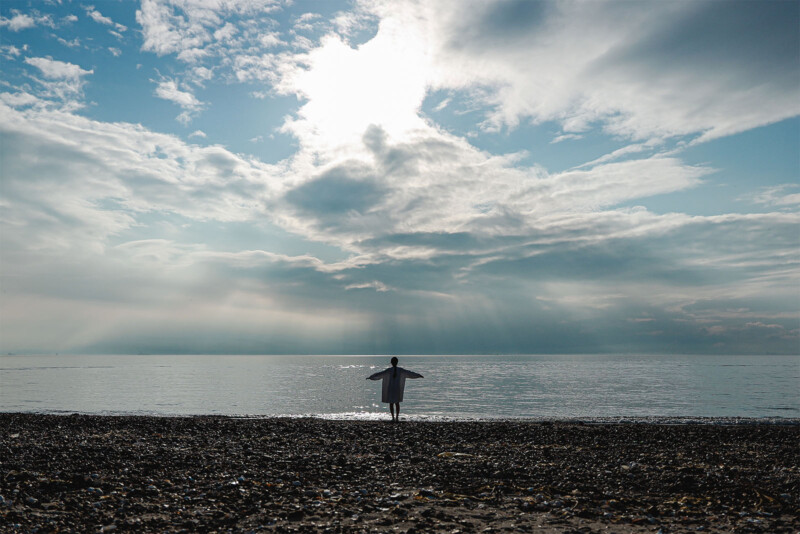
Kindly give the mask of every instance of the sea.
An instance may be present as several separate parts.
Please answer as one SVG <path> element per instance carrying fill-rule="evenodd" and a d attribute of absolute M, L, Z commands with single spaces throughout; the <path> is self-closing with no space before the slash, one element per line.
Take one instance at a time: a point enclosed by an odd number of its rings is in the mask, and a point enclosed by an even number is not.
<path fill-rule="evenodd" d="M 477 420 L 514 419 L 599 421 L 724 422 L 754 419 L 777 423 L 800 423 L 800 356 L 682 355 L 625 355 L 508 355 L 400 356 L 400 366 L 424 375 L 423 379 L 407 380 L 401 417 L 415 420 Z M 309 416 L 336 419 L 386 419 L 388 406 L 380 403 L 380 382 L 365 380 L 369 375 L 388 367 L 390 356 L 287 355 L 60 355 L 0 355 L 0 412 L 71 413 L 119 415 L 223 415 L 245 417 L 284 416 Z"/>

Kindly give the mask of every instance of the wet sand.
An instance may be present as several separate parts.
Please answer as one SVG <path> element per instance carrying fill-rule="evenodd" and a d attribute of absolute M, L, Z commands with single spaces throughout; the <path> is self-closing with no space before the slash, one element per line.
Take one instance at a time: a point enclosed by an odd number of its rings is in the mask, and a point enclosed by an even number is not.
<path fill-rule="evenodd" d="M 719 425 L 596 424 L 515 422 L 373 422 L 308 419 L 242 419 L 219 417 L 127 417 L 0 414 L 0 529 L 4 532 L 198 532 L 516 532 L 797 532 L 800 528 L 800 426 L 763 424 Z"/>

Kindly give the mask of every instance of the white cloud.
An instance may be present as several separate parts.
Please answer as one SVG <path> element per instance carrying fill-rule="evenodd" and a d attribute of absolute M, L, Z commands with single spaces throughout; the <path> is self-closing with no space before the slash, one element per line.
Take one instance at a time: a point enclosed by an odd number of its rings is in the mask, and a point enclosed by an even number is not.
<path fill-rule="evenodd" d="M 260 333 L 272 331 L 291 338 L 299 327 L 310 337 L 317 327 L 308 328 L 311 320 L 334 324 L 332 329 L 364 323 L 366 315 L 323 304 L 312 312 L 249 275 L 247 268 L 313 271 L 322 263 L 311 257 L 292 257 L 266 253 L 219 254 L 203 244 L 169 239 L 177 230 L 158 221 L 175 218 L 190 223 L 249 221 L 254 224 L 268 216 L 264 207 L 272 196 L 271 183 L 280 181 L 283 169 L 234 154 L 219 146 L 198 147 L 133 124 L 100 122 L 67 113 L 43 109 L 20 111 L 0 106 L 0 130 L 2 134 L 3 186 L 0 215 L 0 237 L 3 261 L 4 291 L 0 313 L 4 346 L 48 344 L 64 350 L 131 333 L 137 322 L 153 320 L 153 306 L 172 310 L 153 325 L 154 332 L 168 324 L 176 327 L 175 316 L 191 329 L 203 323 L 225 331 L 238 322 L 241 332 Z M 34 332 L 52 321 L 70 328 L 52 327 L 63 336 L 43 337 Z M 225 307 L 224 323 L 211 319 Z M 129 237 L 132 233 L 144 234 L 143 238 Z"/>
<path fill-rule="evenodd" d="M 713 169 L 686 165 L 676 158 L 656 157 L 613 163 L 613 159 L 631 155 L 651 145 L 632 146 L 577 169 L 552 175 L 542 168 L 518 166 L 520 155 L 492 156 L 473 147 L 465 140 L 444 132 L 420 117 L 420 106 L 437 75 L 429 43 L 437 41 L 424 28 L 415 27 L 416 12 L 407 20 L 392 13 L 381 21 L 378 33 L 369 41 L 353 49 L 333 34 L 326 37 L 311 52 L 296 57 L 296 67 L 286 69 L 275 83 L 275 90 L 304 98 L 304 104 L 282 129 L 298 137 L 302 148 L 293 161 L 295 171 L 286 204 L 274 207 L 281 224 L 291 231 L 350 250 L 376 252 L 397 257 L 429 257 L 438 253 L 435 247 L 403 245 L 374 250 L 363 249 L 363 242 L 378 242 L 385 237 L 409 231 L 435 233 L 473 232 L 486 236 L 522 236 L 568 213 L 579 213 L 590 221 L 598 211 L 640 198 L 692 188 Z M 339 194 L 344 197 L 326 202 L 320 199 Z"/>
<path fill-rule="evenodd" d="M 20 111 L 3 106 L 1 125 L 4 135 L 4 197 L 6 213 L 2 221 L 14 230 L 2 234 L 24 248 L 56 250 L 61 248 L 102 250 L 108 237 L 135 226 L 137 219 L 151 213 L 174 213 L 195 220 L 239 221 L 256 219 L 270 190 L 268 177 L 278 173 L 277 169 L 236 155 L 218 146 L 201 147 L 184 143 L 175 137 L 151 132 L 137 125 L 98 122 L 65 112 L 36 108 Z"/>
<path fill-rule="evenodd" d="M 108 49 L 111 54 L 115 57 L 119 57 L 122 53 L 122 52 L 119 48 L 113 47 L 109 47 Z"/>
<path fill-rule="evenodd" d="M 451 103 L 452 99 L 448 97 L 449 98 L 444 98 L 441 102 L 434 107 L 434 111 L 437 112 L 441 111 L 444 109 Z"/>
<path fill-rule="evenodd" d="M 0 100 L 8 106 L 13 107 L 22 107 L 30 105 L 40 104 L 41 100 L 35 96 L 25 92 L 18 92 L 14 93 L 2 92 L 0 95 Z"/>
<path fill-rule="evenodd" d="M 58 40 L 58 42 L 70 48 L 76 48 L 80 46 L 81 44 L 79 37 L 78 39 L 77 37 L 69 41 L 60 37 L 56 39 Z"/>
<path fill-rule="evenodd" d="M 189 138 L 197 137 L 201 138 L 205 138 L 207 137 L 206 133 L 201 130 L 195 130 L 195 131 L 190 134 L 189 133 Z"/>
<path fill-rule="evenodd" d="M 191 48 L 182 50 L 177 56 L 178 59 L 186 63 L 194 64 L 208 56 L 209 52 L 205 49 L 201 48 Z"/>
<path fill-rule="evenodd" d="M 610 133 L 638 140 L 698 134 L 705 141 L 800 114 L 796 10 L 787 2 L 729 4 L 716 2 L 637 4 L 595 2 L 588 4 L 512 1 L 504 2 L 473 2 L 454 9 L 447 3 L 409 3 L 379 2 L 372 7 L 381 18 L 381 29 L 397 25 L 407 28 L 412 51 L 422 42 L 430 65 L 427 83 L 431 88 L 470 91 L 480 88 L 481 99 L 488 108 L 484 128 L 491 130 L 518 125 L 522 121 L 557 121 L 566 134 L 579 134 L 596 125 Z M 765 23 L 757 25 L 748 22 L 755 16 Z"/>
<path fill-rule="evenodd" d="M 308 12 L 303 14 L 296 18 L 293 28 L 294 31 L 311 31 L 315 29 L 315 26 L 321 22 L 320 19 L 322 18 L 320 14 Z"/>
<path fill-rule="evenodd" d="M 583 135 L 571 133 L 572 134 L 562 134 L 555 137 L 551 142 L 551 144 L 554 144 L 569 140 L 578 140 L 583 138 Z"/>
<path fill-rule="evenodd" d="M 170 101 L 180 106 L 184 111 L 178 116 L 178 120 L 184 124 L 188 124 L 196 113 L 203 109 L 204 103 L 198 100 L 192 92 L 180 89 L 176 80 L 167 79 L 159 82 L 154 92 L 155 96 L 162 99 Z"/>
<path fill-rule="evenodd" d="M 57 99 L 69 108 L 73 109 L 81 106 L 80 99 L 85 81 L 84 77 L 95 72 L 91 70 L 85 70 L 74 64 L 45 57 L 30 57 L 25 59 L 25 63 L 36 67 L 46 79 L 37 79 L 43 88 L 40 96 Z"/>
<path fill-rule="evenodd" d="M 104 16 L 97 10 L 92 6 L 85 6 L 86 13 L 91 19 L 100 24 L 112 26 L 119 32 L 123 32 L 127 31 L 127 27 L 121 24 L 114 22 L 111 18 Z"/>
<path fill-rule="evenodd" d="M 259 37 L 259 41 L 260 45 L 266 49 L 272 48 L 286 44 L 280 37 L 280 35 L 276 32 L 265 32 Z"/>
<path fill-rule="evenodd" d="M 384 292 L 391 291 L 391 288 L 385 284 L 379 281 L 371 281 L 367 282 L 347 285 L 344 289 L 346 290 L 363 289 L 369 289 L 373 290 L 377 292 Z"/>
<path fill-rule="evenodd" d="M 0 53 L 8 59 L 13 59 L 17 57 L 21 54 L 21 50 L 13 45 L 0 45 Z"/>
<path fill-rule="evenodd" d="M 223 26 L 214 32 L 213 36 L 215 40 L 220 41 L 230 41 L 233 37 L 238 31 L 237 27 L 233 23 L 228 22 Z"/>
<path fill-rule="evenodd" d="M 209 40 L 208 32 L 198 22 L 193 24 L 185 18 L 175 15 L 170 5 L 153 0 L 142 0 L 141 9 L 136 12 L 136 20 L 143 27 L 144 37 L 143 50 L 152 51 L 160 55 L 176 52 L 185 48 L 197 46 Z"/>
<path fill-rule="evenodd" d="M 98 23 L 108 25 L 114 25 L 113 21 L 109 18 L 104 16 L 98 11 L 94 9 L 94 6 L 88 6 L 84 9 L 86 9 L 87 15 L 93 20 Z"/>
<path fill-rule="evenodd" d="M 652 149 L 659 144 L 656 142 L 650 142 L 646 143 L 639 143 L 628 145 L 609 153 L 589 162 L 583 164 L 577 167 L 578 168 L 590 167 L 618 159 L 633 154 L 640 153 L 647 150 Z M 576 136 L 579 138 L 582 136 Z"/>
<path fill-rule="evenodd" d="M 17 12 L 10 19 L 4 17 L 0 18 L 0 27 L 6 27 L 10 30 L 16 32 L 36 26 L 36 19 L 29 15 Z"/>
<path fill-rule="evenodd" d="M 796 184 L 783 184 L 781 185 L 764 188 L 754 194 L 741 198 L 744 200 L 749 200 L 758 204 L 774 207 L 785 207 L 800 206 L 800 192 L 791 192 L 800 189 L 800 185 Z"/>
<path fill-rule="evenodd" d="M 32 58 L 26 58 L 25 62 L 38 68 L 45 77 L 52 79 L 63 79 L 78 82 L 84 75 L 93 74 L 94 70 L 84 70 L 79 66 L 68 62 L 64 62 L 43 57 L 34 57 Z"/>
<path fill-rule="evenodd" d="M 209 80 L 213 77 L 213 71 L 207 67 L 197 66 L 192 71 L 192 76 L 196 82 L 201 82 Z"/>
<path fill-rule="evenodd" d="M 272 1 L 265 2 L 254 0 L 236 0 L 229 2 L 209 2 L 202 0 L 171 1 L 143 0 L 140 8 L 136 13 L 136 19 L 143 29 L 144 37 L 143 50 L 152 51 L 160 55 L 176 53 L 193 48 L 201 48 L 209 44 L 214 38 L 215 32 L 219 32 L 217 40 L 229 38 L 235 31 L 235 27 L 225 25 L 223 19 L 229 15 L 250 16 L 267 13 L 276 9 L 276 2 Z"/>
<path fill-rule="evenodd" d="M 6 17 L 0 17 L 0 28 L 7 27 L 10 31 L 17 32 L 34 27 L 38 25 L 46 26 L 51 28 L 55 28 L 56 24 L 53 20 L 52 16 L 48 14 L 42 14 L 37 10 L 32 10 L 29 14 L 23 13 L 15 8 L 10 10 L 12 15 L 10 18 Z M 69 15 L 64 20 L 65 24 L 71 22 Z"/>

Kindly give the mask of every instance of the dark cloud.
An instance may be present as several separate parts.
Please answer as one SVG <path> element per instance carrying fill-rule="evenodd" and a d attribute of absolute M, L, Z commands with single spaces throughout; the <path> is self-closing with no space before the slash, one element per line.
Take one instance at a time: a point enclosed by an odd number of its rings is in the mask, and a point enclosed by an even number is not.
<path fill-rule="evenodd" d="M 641 242 L 617 241 L 611 240 L 598 245 L 578 247 L 566 245 L 548 248 L 539 252 L 531 252 L 532 256 L 515 259 L 503 259 L 493 260 L 476 268 L 476 273 L 505 277 L 510 276 L 533 279 L 585 281 L 587 280 L 611 282 L 615 280 L 628 281 L 647 279 L 655 282 L 674 281 L 687 285 L 696 285 L 708 283 L 713 275 L 706 270 L 682 266 L 674 259 L 665 254 L 656 252 L 653 245 Z"/>
<path fill-rule="evenodd" d="M 479 48 L 489 43 L 502 46 L 515 43 L 521 39 L 530 40 L 540 30 L 544 28 L 550 17 L 558 12 L 557 4 L 551 2 L 532 0 L 503 0 L 495 2 L 462 2 L 458 7 L 466 16 L 466 20 L 452 31 L 448 45 L 454 49 L 467 48 Z"/>
<path fill-rule="evenodd" d="M 633 68 L 649 77 L 673 76 L 681 72 L 689 72 L 693 75 L 711 71 L 723 71 L 737 77 L 737 83 L 731 87 L 756 86 L 765 83 L 779 83 L 795 91 L 800 78 L 800 6 L 797 2 L 768 0 L 760 2 L 734 0 L 725 2 L 698 2 L 676 15 L 665 17 L 672 22 L 645 34 L 640 40 L 624 43 L 620 49 L 611 51 L 593 68 L 598 71 L 614 68 Z"/>
<path fill-rule="evenodd" d="M 384 190 L 369 173 L 368 170 L 359 165 L 353 166 L 340 166 L 326 172 L 318 178 L 303 184 L 287 193 L 286 200 L 307 214 L 324 219 L 328 217 L 337 217 L 353 212 L 363 214 L 375 205 L 383 196 Z"/>

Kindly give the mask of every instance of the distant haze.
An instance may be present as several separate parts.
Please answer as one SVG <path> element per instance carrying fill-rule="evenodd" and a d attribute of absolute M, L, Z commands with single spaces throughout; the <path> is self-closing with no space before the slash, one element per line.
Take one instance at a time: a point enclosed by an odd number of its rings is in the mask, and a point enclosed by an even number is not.
<path fill-rule="evenodd" d="M 4 0 L 0 10 L 0 352 L 151 353 L 661 353 L 800 353 L 800 3 L 792 1 L 595 2 L 475 1 L 256 1 L 150 0 L 85 4 Z"/>

